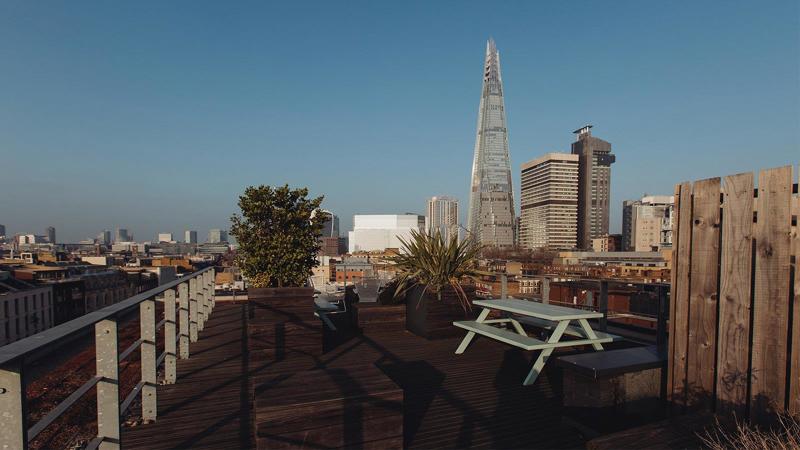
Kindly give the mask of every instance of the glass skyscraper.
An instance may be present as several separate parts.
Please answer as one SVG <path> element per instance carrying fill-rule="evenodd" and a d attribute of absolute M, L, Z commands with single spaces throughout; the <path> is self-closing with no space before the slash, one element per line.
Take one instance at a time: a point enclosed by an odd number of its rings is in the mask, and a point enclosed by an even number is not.
<path fill-rule="evenodd" d="M 508 145 L 508 138 L 499 55 L 494 42 L 491 38 L 487 43 L 483 79 L 483 88 L 480 102 L 473 164 L 468 219 L 468 227 L 471 237 L 478 239 L 484 245 L 494 247 L 509 247 L 515 244 L 514 230 L 515 218 L 512 182 Z"/>

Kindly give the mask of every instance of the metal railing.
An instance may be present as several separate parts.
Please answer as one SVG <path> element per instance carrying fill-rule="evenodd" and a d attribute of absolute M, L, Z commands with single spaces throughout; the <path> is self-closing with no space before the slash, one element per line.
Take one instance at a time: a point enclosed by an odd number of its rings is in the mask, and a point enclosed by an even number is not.
<path fill-rule="evenodd" d="M 142 420 L 153 421 L 157 419 L 157 370 L 164 364 L 164 383 L 173 385 L 177 380 L 177 359 L 189 359 L 189 344 L 196 341 L 215 304 L 214 295 L 214 268 L 208 267 L 176 280 L 0 348 L 0 449 L 26 449 L 31 441 L 92 389 L 96 387 L 97 407 L 97 436 L 87 445 L 89 449 L 119 449 L 121 444 L 121 419 L 136 398 L 141 396 Z M 29 428 L 27 421 L 27 404 L 25 372 L 26 361 L 54 351 L 59 345 L 82 333 L 90 333 L 93 326 L 94 330 L 96 361 L 96 374 Z M 119 384 L 120 364 L 138 348 L 141 355 L 141 379 L 126 397 L 120 401 Z M 120 353 L 118 338 L 118 321 L 138 306 L 140 316 L 140 337 L 131 345 Z M 163 327 L 164 352 L 157 356 L 157 331 Z M 164 303 L 164 319 L 156 323 L 156 301 Z"/>

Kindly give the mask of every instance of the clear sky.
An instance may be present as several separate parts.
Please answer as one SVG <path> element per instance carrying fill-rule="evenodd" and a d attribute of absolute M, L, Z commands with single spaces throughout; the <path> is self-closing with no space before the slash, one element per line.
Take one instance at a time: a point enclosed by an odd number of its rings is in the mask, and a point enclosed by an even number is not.
<path fill-rule="evenodd" d="M 493 35 L 501 54 L 514 183 L 519 190 L 519 164 L 551 151 L 568 151 L 574 129 L 591 122 L 595 135 L 611 142 L 618 161 L 612 168 L 612 232 L 620 229 L 622 200 L 645 194 L 669 194 L 677 182 L 800 162 L 800 12 L 797 0 L 761 2 L 714 1 L 410 2 L 203 2 L 199 1 L 41 2 L 6 0 L 0 3 L 0 221 L 12 232 L 43 232 L 46 225 L 56 226 L 60 241 L 75 241 L 118 226 L 129 228 L 139 240 L 154 239 L 156 233 L 198 229 L 202 240 L 209 228 L 227 228 L 240 191 L 250 184 L 309 186 L 313 193 L 326 195 L 325 206 L 341 216 L 343 232 L 351 227 L 353 213 L 423 212 L 427 196 L 456 195 L 466 216 L 485 41 Z"/>

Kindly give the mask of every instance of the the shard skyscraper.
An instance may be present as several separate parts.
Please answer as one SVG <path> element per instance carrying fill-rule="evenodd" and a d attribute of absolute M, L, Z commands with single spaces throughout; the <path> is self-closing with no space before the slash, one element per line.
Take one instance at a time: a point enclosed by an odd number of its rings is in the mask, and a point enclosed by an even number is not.
<path fill-rule="evenodd" d="M 509 247 L 514 245 L 515 216 L 507 130 L 499 55 L 494 42 L 491 38 L 487 43 L 482 92 L 479 109 L 472 175 L 468 221 L 468 228 L 472 237 L 476 238 L 484 245 L 491 247 Z"/>

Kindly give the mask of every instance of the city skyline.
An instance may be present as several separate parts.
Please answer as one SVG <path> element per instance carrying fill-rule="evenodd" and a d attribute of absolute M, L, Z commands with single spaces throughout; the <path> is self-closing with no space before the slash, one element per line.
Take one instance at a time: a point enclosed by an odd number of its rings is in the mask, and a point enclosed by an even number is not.
<path fill-rule="evenodd" d="M 0 157 L 4 168 L 0 191 L 25 193 L 0 197 L 0 220 L 10 233 L 41 233 L 46 226 L 55 226 L 59 242 L 76 242 L 123 225 L 145 241 L 166 230 L 178 236 L 186 229 L 228 228 L 238 195 L 250 184 L 308 186 L 313 195 L 326 195 L 323 206 L 341 217 L 341 230 L 350 230 L 354 214 L 424 213 L 421 205 L 432 195 L 447 194 L 467 202 L 475 126 L 475 101 L 481 87 L 475 75 L 486 39 L 492 36 L 502 45 L 512 168 L 548 152 L 569 152 L 570 131 L 588 122 L 596 125 L 617 153 L 611 193 L 610 232 L 621 232 L 622 202 L 648 193 L 669 195 L 680 181 L 781 165 L 795 160 L 800 140 L 800 68 L 794 55 L 800 53 L 797 2 L 762 4 L 688 4 L 670 11 L 655 3 L 500 5 L 488 11 L 478 2 L 453 8 L 442 5 L 318 5 L 314 14 L 293 5 L 272 5 L 243 10 L 205 3 L 158 5 L 158 15 L 148 6 L 6 4 L 0 19 L 0 52 L 9 56 L 0 78 L 0 89 L 7 94 L 0 104 Z M 385 179 L 389 169 L 410 181 L 401 190 Z M 103 162 L 103 170 L 88 174 L 82 170 L 86 160 Z M 117 33 L 107 27 L 108 22 L 137 33 Z M 420 31 L 409 37 L 407 22 L 412 21 Z M 515 199 L 519 199 L 519 181 L 514 173 Z"/>

